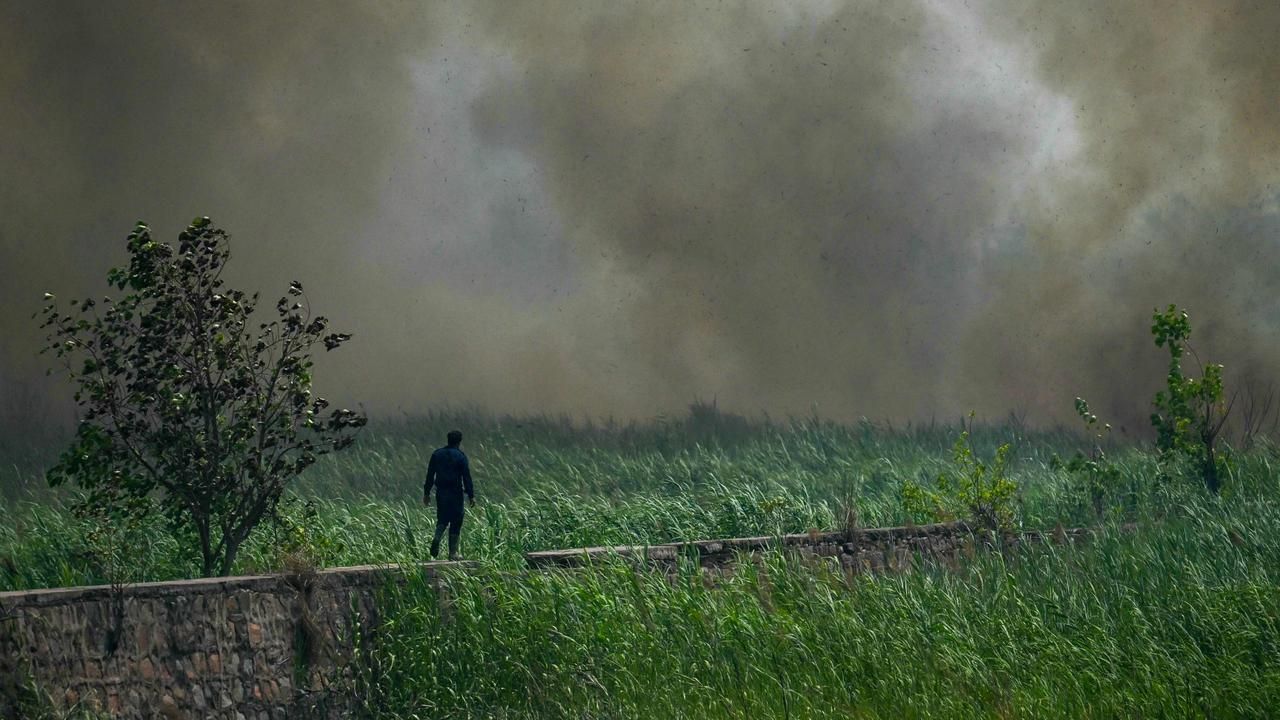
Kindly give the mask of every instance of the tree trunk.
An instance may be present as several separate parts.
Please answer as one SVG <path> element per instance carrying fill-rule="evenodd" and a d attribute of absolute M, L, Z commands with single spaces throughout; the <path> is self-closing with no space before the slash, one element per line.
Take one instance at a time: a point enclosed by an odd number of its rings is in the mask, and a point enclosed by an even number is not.
<path fill-rule="evenodd" d="M 207 518 L 197 517 L 195 521 L 201 546 L 202 558 L 202 577 L 210 577 L 214 571 L 215 559 L 211 542 L 210 531 Z"/>
<path fill-rule="evenodd" d="M 1212 441 L 1206 443 L 1206 452 L 1204 473 L 1208 489 L 1216 496 L 1220 494 L 1220 480 L 1216 463 L 1216 453 Z"/>
<path fill-rule="evenodd" d="M 238 554 L 238 550 L 243 538 L 235 538 L 229 533 L 224 538 L 224 551 L 219 574 L 224 577 L 229 575 L 233 567 L 234 562 Z"/>

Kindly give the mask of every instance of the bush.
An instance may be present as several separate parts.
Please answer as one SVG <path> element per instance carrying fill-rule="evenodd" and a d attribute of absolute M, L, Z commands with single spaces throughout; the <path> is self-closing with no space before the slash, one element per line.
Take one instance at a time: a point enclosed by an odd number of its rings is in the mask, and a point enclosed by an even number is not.
<path fill-rule="evenodd" d="M 1015 526 L 1016 514 L 1014 506 L 1018 490 L 1017 485 L 1007 476 L 1008 458 L 1011 446 L 1007 442 L 997 448 L 990 463 L 980 461 L 970 441 L 970 429 L 965 429 L 952 449 L 953 469 L 939 474 L 932 489 L 911 481 L 904 483 L 902 491 L 904 508 L 913 516 L 938 521 L 970 519 L 987 528 L 995 530 L 1009 530 Z"/>

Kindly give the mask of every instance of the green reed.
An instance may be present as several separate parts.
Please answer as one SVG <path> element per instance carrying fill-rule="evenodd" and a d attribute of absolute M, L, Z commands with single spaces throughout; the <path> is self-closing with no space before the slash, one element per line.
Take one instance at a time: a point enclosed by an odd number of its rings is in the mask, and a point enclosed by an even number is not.
<path fill-rule="evenodd" d="M 1008 557 L 981 554 L 959 572 L 927 568 L 896 576 L 849 576 L 832 567 L 776 554 L 745 564 L 730 578 L 710 578 L 689 567 L 675 577 L 617 562 L 576 571 L 518 572 L 491 565 L 479 571 L 445 573 L 437 582 L 421 574 L 388 588 L 384 604 L 387 623 L 358 690 L 368 714 L 375 717 L 666 718 L 1027 717 L 1266 717 L 1280 702 L 1280 510 L 1267 502 L 1190 505 L 1159 524 L 1106 532 L 1090 546 L 1028 548 Z"/>

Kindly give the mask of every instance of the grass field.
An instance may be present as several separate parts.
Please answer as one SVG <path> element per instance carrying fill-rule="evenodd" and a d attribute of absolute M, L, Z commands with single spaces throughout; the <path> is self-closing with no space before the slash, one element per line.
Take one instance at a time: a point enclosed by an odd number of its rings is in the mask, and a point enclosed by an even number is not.
<path fill-rule="evenodd" d="M 388 628 L 377 651 L 379 662 L 362 694 L 372 717 L 686 718 L 1011 717 L 1269 717 L 1280 702 L 1280 512 L 1271 503 L 1242 503 L 1229 511 L 1202 509 L 1135 533 L 1106 535 L 1091 547 L 1068 550 L 1028 550 L 1009 558 L 986 554 L 962 571 L 847 577 L 776 555 L 716 586 L 702 582 L 692 571 L 682 582 L 619 565 L 578 572 L 459 574 L 449 577 L 447 608 L 424 580 L 393 593 Z"/>
<path fill-rule="evenodd" d="M 464 431 L 482 505 L 468 516 L 463 553 L 483 561 L 478 571 L 449 575 L 447 609 L 423 578 L 386 597 L 388 623 L 361 682 L 370 715 L 381 717 L 1264 717 L 1280 704 L 1280 515 L 1276 452 L 1268 444 L 1239 455 L 1222 498 L 1212 498 L 1190 479 L 1159 480 L 1154 456 L 1140 447 L 1112 449 L 1121 471 L 1098 542 L 1080 549 L 1026 549 L 1013 556 L 983 555 L 961 571 L 926 570 L 899 576 L 849 577 L 778 555 L 716 584 L 689 569 L 682 580 L 621 565 L 574 572 L 520 573 L 520 553 L 535 549 L 747 535 L 902 523 L 901 486 L 945 470 L 960 424 L 900 428 L 805 421 L 751 423 L 696 405 L 688 416 L 640 425 L 577 425 L 554 418 L 502 418 L 464 412 L 377 422 L 354 450 L 310 469 L 288 511 L 316 562 L 333 565 L 422 559 L 434 514 L 419 503 L 424 459 L 453 425 Z M 6 589 L 97 582 L 105 580 L 62 496 L 43 488 L 39 470 L 57 448 L 55 442 L 3 448 L 4 521 L 0 521 L 0 586 Z M 1027 528 L 1098 523 L 1070 475 L 1050 463 L 1080 444 L 1071 433 L 1029 430 L 1007 423 L 976 428 L 973 443 L 984 456 L 1006 441 L 1013 445 L 1011 475 L 1020 485 L 1019 520 Z M 158 522 L 130 550 L 136 580 L 190 576 L 196 567 L 180 536 Z M 277 529 L 265 528 L 241 557 L 240 571 L 270 570 L 281 564 Z"/>
<path fill-rule="evenodd" d="M 479 507 L 468 515 L 463 552 L 473 558 L 515 563 L 524 551 L 593 545 L 655 542 L 836 528 L 852 519 L 865 527 L 905 522 L 899 494 L 905 479 L 927 479 L 946 467 L 960 423 L 900 429 L 869 423 L 849 426 L 813 421 L 754 423 L 697 404 L 686 417 L 637 425 L 578 425 L 556 418 L 504 418 L 475 413 L 452 413 L 374 423 L 352 451 L 326 458 L 303 477 L 287 510 L 290 528 L 306 528 L 302 540 L 322 565 L 344 565 L 424 559 L 434 522 L 434 510 L 421 505 L 421 486 L 427 457 L 451 427 L 463 427 L 477 482 Z M 85 530 L 67 510 L 67 493 L 48 490 L 41 471 L 58 452 L 56 437 L 36 443 L 0 448 L 5 518 L 0 524 L 0 588 L 14 589 L 104 582 L 107 577 L 84 542 Z M 1052 454 L 1071 452 L 1077 439 L 1063 433 L 1027 432 L 1009 424 L 975 430 L 975 445 L 987 455 L 1002 442 L 1014 443 L 1014 470 L 1025 489 L 1022 499 L 1023 523 L 1036 528 L 1086 520 L 1066 474 L 1048 467 Z M 192 577 L 199 570 L 184 538 L 158 521 L 130 540 L 133 581 Z M 266 526 L 242 553 L 238 571 L 272 570 L 278 565 L 278 529 Z M 1150 470 L 1151 459 L 1138 451 L 1123 455 L 1127 482 L 1137 488 Z"/>

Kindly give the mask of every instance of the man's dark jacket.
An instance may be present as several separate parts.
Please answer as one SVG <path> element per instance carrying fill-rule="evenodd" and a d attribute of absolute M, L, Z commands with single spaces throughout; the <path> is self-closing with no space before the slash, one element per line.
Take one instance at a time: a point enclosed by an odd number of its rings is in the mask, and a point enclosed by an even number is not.
<path fill-rule="evenodd" d="M 461 501 L 463 493 L 470 499 L 474 499 L 474 490 L 468 460 L 465 454 L 456 446 L 447 446 L 434 451 L 429 461 L 424 490 L 424 497 L 428 496 L 434 484 L 437 489 L 438 501 L 443 502 L 454 500 Z"/>

